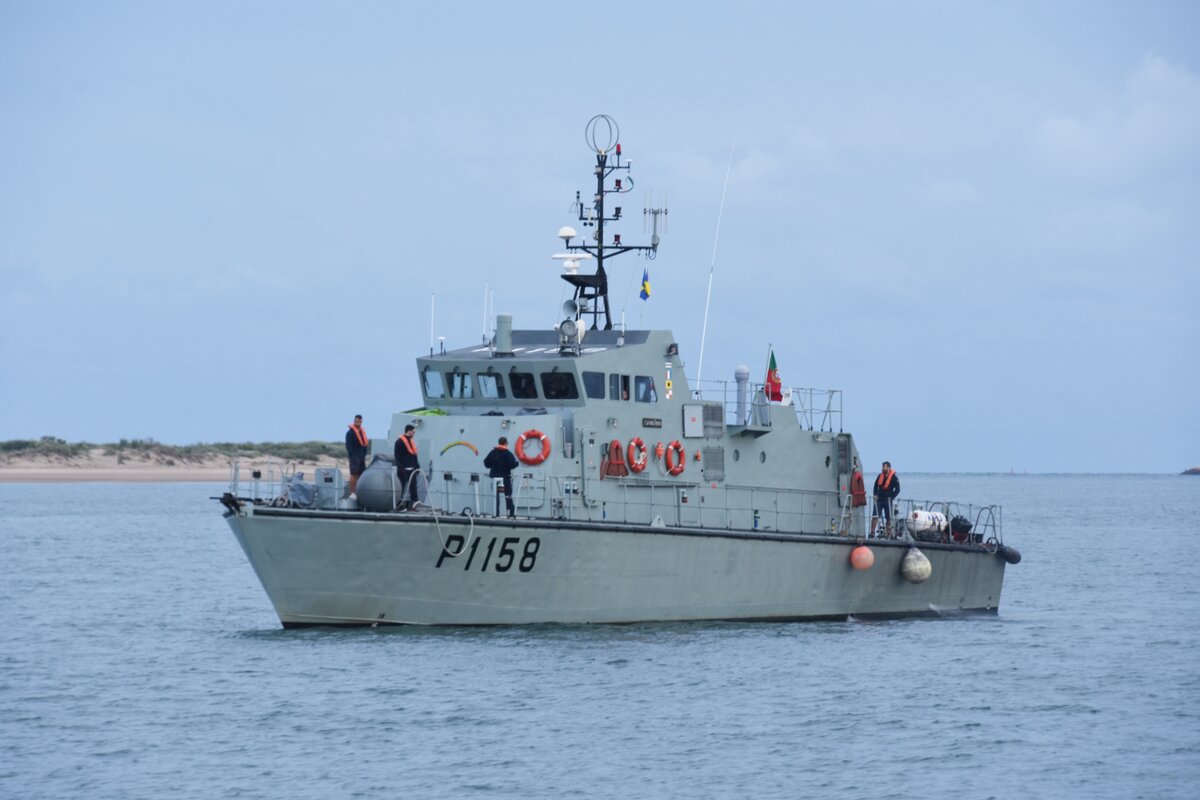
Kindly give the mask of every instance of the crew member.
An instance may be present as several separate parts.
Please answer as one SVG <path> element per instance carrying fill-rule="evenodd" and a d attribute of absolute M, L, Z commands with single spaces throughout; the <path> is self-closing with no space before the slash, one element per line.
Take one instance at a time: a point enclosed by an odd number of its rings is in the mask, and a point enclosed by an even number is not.
<path fill-rule="evenodd" d="M 484 459 L 484 466 L 489 469 L 489 477 L 503 479 L 503 489 L 509 518 L 515 518 L 515 509 L 512 497 L 512 483 L 511 472 L 520 465 L 517 459 L 508 448 L 508 441 L 506 437 L 500 436 L 497 444 Z M 497 502 L 497 516 L 499 516 L 499 507 Z"/>
<path fill-rule="evenodd" d="M 881 472 L 875 481 L 874 488 L 875 511 L 872 517 L 871 533 L 873 537 L 881 514 L 885 519 L 885 534 L 890 535 L 892 531 L 891 525 L 892 517 L 892 501 L 900 492 L 900 482 L 898 477 L 888 461 L 882 463 Z"/>
<path fill-rule="evenodd" d="M 407 487 L 409 496 L 408 500 L 401 500 L 399 507 L 403 509 L 411 509 L 417 505 L 418 499 L 417 479 L 415 474 L 419 468 L 418 449 L 414 439 L 415 426 L 411 424 L 406 424 L 403 435 L 397 439 L 394 448 L 394 455 L 398 477 L 401 485 L 402 498 L 405 487 Z"/>
<path fill-rule="evenodd" d="M 345 444 L 349 460 L 349 494 L 352 499 L 356 497 L 356 485 L 361 474 L 365 471 L 369 445 L 369 441 L 362 423 L 362 415 L 356 415 L 345 437 Z"/>

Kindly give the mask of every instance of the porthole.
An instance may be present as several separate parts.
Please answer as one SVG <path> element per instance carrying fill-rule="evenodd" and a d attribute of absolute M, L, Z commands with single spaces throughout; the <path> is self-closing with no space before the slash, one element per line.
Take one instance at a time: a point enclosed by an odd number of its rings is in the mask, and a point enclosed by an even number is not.
<path fill-rule="evenodd" d="M 765 463 L 766 458 L 766 454 L 764 450 L 759 453 L 759 457 L 760 463 Z"/>
<path fill-rule="evenodd" d="M 739 450 L 735 449 L 734 451 L 733 449 L 733 459 L 735 462 L 739 460 L 740 456 L 740 454 Z"/>

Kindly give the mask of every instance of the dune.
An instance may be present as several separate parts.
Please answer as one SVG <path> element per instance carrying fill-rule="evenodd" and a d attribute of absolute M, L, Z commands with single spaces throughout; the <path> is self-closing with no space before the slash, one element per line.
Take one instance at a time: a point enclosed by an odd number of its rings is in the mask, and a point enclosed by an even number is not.
<path fill-rule="evenodd" d="M 227 482 L 230 478 L 233 458 L 215 454 L 201 457 L 171 458 L 145 452 L 121 455 L 105 448 L 93 448 L 84 455 L 71 457 L 22 454 L 0 458 L 0 482 Z M 242 479 L 247 480 L 252 469 L 267 470 L 268 463 L 283 464 L 280 459 L 260 454 L 246 454 L 238 458 Z M 309 474 L 318 467 L 341 467 L 345 473 L 346 464 L 331 459 L 323 458 L 316 461 L 296 461 L 296 469 Z"/>

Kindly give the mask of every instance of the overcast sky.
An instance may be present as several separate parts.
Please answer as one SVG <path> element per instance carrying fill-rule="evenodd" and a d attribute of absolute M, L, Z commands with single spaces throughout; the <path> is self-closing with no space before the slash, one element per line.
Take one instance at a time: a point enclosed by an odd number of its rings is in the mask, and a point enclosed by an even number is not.
<path fill-rule="evenodd" d="M 354 412 L 383 437 L 392 412 L 420 403 L 413 358 L 429 349 L 431 295 L 436 293 L 436 333 L 457 347 L 481 340 L 485 282 L 518 329 L 552 326 L 564 291 L 553 260 L 576 188 L 589 194 L 592 164 L 583 126 L 597 112 L 614 116 L 634 169 L 624 240 L 640 240 L 644 189 L 667 193 L 670 227 L 651 269 L 652 299 L 636 298 L 644 260 L 628 255 L 612 263 L 612 299 L 632 327 L 672 328 L 694 380 L 725 168 L 734 152 L 716 259 L 702 377 L 730 379 L 740 363 L 760 382 L 772 344 L 785 384 L 844 390 L 845 421 L 870 466 L 885 457 L 906 471 L 1175 472 L 1200 463 L 1200 3 L 600 3 L 74 3 L 0 2 L 0 440 L 48 435 L 99 442 L 147 436 L 168 443 L 341 438 Z"/>

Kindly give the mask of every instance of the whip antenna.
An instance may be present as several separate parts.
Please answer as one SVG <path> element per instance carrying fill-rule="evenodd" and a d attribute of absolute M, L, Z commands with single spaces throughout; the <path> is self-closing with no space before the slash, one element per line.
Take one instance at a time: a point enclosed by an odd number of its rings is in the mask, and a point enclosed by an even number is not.
<path fill-rule="evenodd" d="M 485 281 L 483 299 L 482 341 L 486 344 L 489 340 L 488 332 L 489 312 L 489 302 L 490 288 L 489 283 Z"/>
<path fill-rule="evenodd" d="M 721 200 L 714 239 L 714 244 L 708 284 L 704 317 L 696 380 L 695 396 L 700 397 L 700 386 L 709 309 L 717 249 L 721 221 L 723 214 L 723 210 L 731 169 L 735 142 L 731 142 L 731 148 Z"/>

